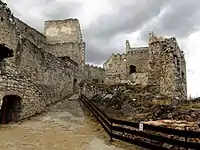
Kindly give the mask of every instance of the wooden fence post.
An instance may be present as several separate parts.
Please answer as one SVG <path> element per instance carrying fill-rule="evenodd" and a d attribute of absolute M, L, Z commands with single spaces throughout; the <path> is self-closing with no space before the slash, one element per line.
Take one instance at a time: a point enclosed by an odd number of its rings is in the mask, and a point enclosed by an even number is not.
<path fill-rule="evenodd" d="M 112 118 L 110 118 L 110 124 L 111 122 L 110 131 L 110 142 L 112 142 L 113 141 L 112 136 L 113 130 L 112 132 L 113 121 L 112 123 Z"/>
<path fill-rule="evenodd" d="M 185 134 L 185 140 L 186 146 L 186 150 L 188 150 L 187 143 L 187 134 Z M 185 126 L 185 131 L 187 131 L 187 126 Z"/>

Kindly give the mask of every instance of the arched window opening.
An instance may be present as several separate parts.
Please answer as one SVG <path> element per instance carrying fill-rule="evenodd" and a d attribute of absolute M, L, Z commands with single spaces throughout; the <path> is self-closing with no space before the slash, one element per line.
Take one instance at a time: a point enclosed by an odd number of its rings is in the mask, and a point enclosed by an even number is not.
<path fill-rule="evenodd" d="M 1 63 L 4 58 L 13 57 L 14 55 L 13 54 L 13 50 L 12 50 L 5 46 L 5 44 L 0 44 L 0 61 Z"/>
<path fill-rule="evenodd" d="M 135 73 L 136 73 L 136 66 L 132 65 L 131 64 L 129 68 L 130 70 L 130 74 Z"/>
<path fill-rule="evenodd" d="M 3 100 L 2 105 L 0 111 L 0 124 L 7 124 L 11 122 L 18 122 L 20 118 L 21 108 L 21 97 L 20 97 L 16 95 L 8 95 L 3 98 Z"/>
<path fill-rule="evenodd" d="M 73 83 L 73 91 L 75 92 L 77 85 L 77 80 L 78 79 L 74 78 Z"/>

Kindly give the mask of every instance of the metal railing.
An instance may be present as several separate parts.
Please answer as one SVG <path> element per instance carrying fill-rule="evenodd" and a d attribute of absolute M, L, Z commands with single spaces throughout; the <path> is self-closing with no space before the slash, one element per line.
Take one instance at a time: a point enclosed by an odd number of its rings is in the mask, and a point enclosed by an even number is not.
<path fill-rule="evenodd" d="M 81 94 L 80 99 L 88 109 L 89 109 L 100 124 L 105 130 L 109 135 L 111 139 L 116 139 L 127 142 L 146 148 L 154 150 L 162 150 L 172 149 L 172 147 L 189 149 L 200 149 L 200 143 L 197 141 L 200 141 L 200 132 L 194 131 L 182 130 L 167 128 L 164 127 L 145 124 L 142 124 L 142 129 L 143 130 L 139 129 L 140 123 L 125 121 L 117 119 L 111 118 L 108 116 L 103 112 L 94 104 L 87 99 L 83 94 Z M 198 142 L 190 142 L 189 139 L 192 139 Z M 167 135 L 171 135 L 170 137 Z M 174 138 L 171 137 L 173 136 Z M 168 147 L 171 146 L 170 148 Z"/>

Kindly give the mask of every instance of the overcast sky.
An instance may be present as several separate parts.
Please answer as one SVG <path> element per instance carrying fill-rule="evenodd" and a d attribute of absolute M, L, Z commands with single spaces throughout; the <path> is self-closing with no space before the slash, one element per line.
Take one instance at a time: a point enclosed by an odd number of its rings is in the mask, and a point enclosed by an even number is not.
<path fill-rule="evenodd" d="M 11 9 L 15 16 L 43 33 L 44 24 L 44 20 L 75 18 L 79 19 L 82 29 L 84 41 L 87 41 L 86 58 L 86 62 L 98 65 L 102 65 L 105 60 L 113 53 L 121 53 L 125 51 L 124 44 L 126 39 L 130 40 L 131 46 L 140 46 L 147 45 L 148 32 L 153 30 L 155 34 L 159 36 L 175 36 L 179 43 L 180 48 L 185 52 L 187 64 L 188 93 L 194 96 L 200 96 L 200 49 L 200 0 L 4 0 Z"/>

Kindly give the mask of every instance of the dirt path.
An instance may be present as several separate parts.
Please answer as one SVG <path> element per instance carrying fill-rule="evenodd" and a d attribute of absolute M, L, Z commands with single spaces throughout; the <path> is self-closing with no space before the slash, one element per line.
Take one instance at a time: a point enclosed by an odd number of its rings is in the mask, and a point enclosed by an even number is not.
<path fill-rule="evenodd" d="M 105 141 L 108 141 L 108 137 L 94 122 L 89 119 L 85 118 L 81 108 L 80 107 L 78 102 L 71 97 L 71 101 L 67 100 L 59 103 L 49 109 L 48 113 L 47 113 L 37 117 L 34 117 L 29 120 L 27 120 L 20 124 L 13 124 L 0 127 L 0 134 L 1 136 L 0 141 L 0 150 L 124 150 L 111 145 L 106 145 Z"/>

